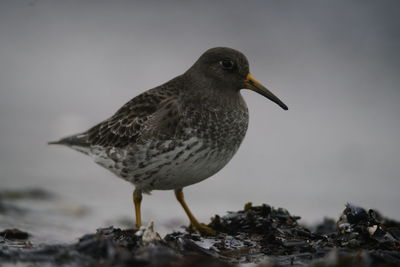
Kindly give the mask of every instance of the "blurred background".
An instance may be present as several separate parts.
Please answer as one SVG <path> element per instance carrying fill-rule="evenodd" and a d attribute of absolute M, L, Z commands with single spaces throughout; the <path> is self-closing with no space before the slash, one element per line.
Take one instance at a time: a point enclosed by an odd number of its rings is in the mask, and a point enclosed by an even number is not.
<path fill-rule="evenodd" d="M 201 221 L 207 222 L 212 215 L 241 209 L 246 202 L 267 203 L 275 207 L 284 207 L 294 214 L 302 216 L 303 223 L 314 223 L 326 216 L 336 218 L 343 209 L 346 202 L 377 209 L 391 218 L 400 219 L 400 178 L 400 22 L 398 1 L 321 1 L 317 0 L 289 1 L 98 1 L 2 0 L 0 6 L 0 189 L 18 191 L 37 187 L 53 195 L 47 200 L 22 198 L 15 202 L 14 211 L 0 214 L 0 228 L 16 227 L 33 232 L 40 239 L 71 241 L 88 231 L 108 225 L 133 227 L 132 186 L 96 164 L 88 157 L 64 147 L 47 146 L 46 142 L 85 130 L 111 115 L 129 99 L 182 73 L 209 47 L 226 46 L 240 50 L 248 57 L 252 74 L 290 107 L 286 113 L 273 103 L 253 92 L 243 91 L 250 113 L 250 124 L 246 138 L 234 159 L 221 171 L 209 179 L 185 189 L 187 202 Z M 153 191 L 151 196 L 145 196 L 143 202 L 143 218 L 145 222 L 154 221 L 161 232 L 176 229 L 188 222 L 172 191 Z"/>

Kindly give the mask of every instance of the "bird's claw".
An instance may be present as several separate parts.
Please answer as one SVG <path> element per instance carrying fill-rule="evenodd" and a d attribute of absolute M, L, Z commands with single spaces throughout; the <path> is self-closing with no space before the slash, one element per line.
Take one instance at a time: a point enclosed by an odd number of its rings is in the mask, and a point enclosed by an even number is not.
<path fill-rule="evenodd" d="M 219 234 L 220 233 L 210 227 L 204 224 L 200 223 L 198 224 L 191 224 L 189 229 L 194 230 L 196 230 L 201 234 L 215 236 Z"/>

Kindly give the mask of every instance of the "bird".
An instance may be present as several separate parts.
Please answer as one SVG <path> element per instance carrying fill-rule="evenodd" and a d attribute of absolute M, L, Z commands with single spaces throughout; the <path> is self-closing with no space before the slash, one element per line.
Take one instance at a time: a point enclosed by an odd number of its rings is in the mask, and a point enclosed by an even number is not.
<path fill-rule="evenodd" d="M 192 213 L 184 199 L 183 188 L 200 182 L 212 176 L 220 170 L 230 161 L 237 151 L 245 136 L 248 127 L 249 115 L 248 108 L 244 99 L 240 93 L 241 89 L 248 89 L 256 92 L 280 106 L 284 111 L 289 109 L 280 99 L 253 77 L 249 70 L 249 63 L 243 52 L 227 47 L 214 47 L 205 51 L 186 72 L 161 85 L 143 92 L 124 104 L 115 114 L 86 131 L 48 143 L 66 146 L 92 157 L 96 163 L 106 168 L 119 177 L 133 184 L 133 201 L 135 209 L 136 229 L 142 226 L 141 213 L 142 194 L 149 193 L 153 190 L 174 190 L 176 198 L 183 208 L 193 227 L 202 234 L 216 234 L 215 230 L 199 222 Z"/>

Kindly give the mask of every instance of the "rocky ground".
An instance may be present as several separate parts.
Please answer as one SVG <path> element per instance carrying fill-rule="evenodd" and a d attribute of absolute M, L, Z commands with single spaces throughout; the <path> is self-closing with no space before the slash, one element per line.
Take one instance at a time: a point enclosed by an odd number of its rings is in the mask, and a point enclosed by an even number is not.
<path fill-rule="evenodd" d="M 111 227 L 98 229 L 96 233 L 87 234 L 81 237 L 78 242 L 71 244 L 37 244 L 31 241 L 31 234 L 17 229 L 0 229 L 0 264 L 24 266 L 193 266 L 230 266 L 250 264 L 254 266 L 298 266 L 302 265 L 315 266 L 400 266 L 400 223 L 381 216 L 378 212 L 347 204 L 338 220 L 326 219 L 321 224 L 308 228 L 297 223 L 300 217 L 291 215 L 287 210 L 280 208 L 276 209 L 268 205 L 253 206 L 248 202 L 241 211 L 229 212 L 223 216 L 215 216 L 208 225 L 220 233 L 215 236 L 205 236 L 189 231 L 171 233 L 162 238 L 157 234 L 152 223 L 138 231 L 134 230 L 123 230 Z M 0 200 L 0 213 L 10 207 L 2 205 Z M 44 192 L 33 192 L 38 195 Z"/>

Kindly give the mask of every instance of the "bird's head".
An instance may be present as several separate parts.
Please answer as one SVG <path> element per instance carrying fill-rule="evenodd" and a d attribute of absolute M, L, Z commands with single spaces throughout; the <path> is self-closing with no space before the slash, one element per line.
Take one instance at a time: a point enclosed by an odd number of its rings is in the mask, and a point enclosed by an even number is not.
<path fill-rule="evenodd" d="M 286 111 L 288 108 L 283 102 L 253 77 L 249 71 L 249 64 L 247 58 L 240 52 L 231 48 L 221 47 L 215 47 L 217 48 L 212 48 L 203 53 L 193 66 L 188 70 L 187 74 L 192 76 L 194 75 L 199 82 L 225 90 L 233 90 L 238 92 L 241 89 L 250 89 L 266 97 L 277 104 Z"/>

